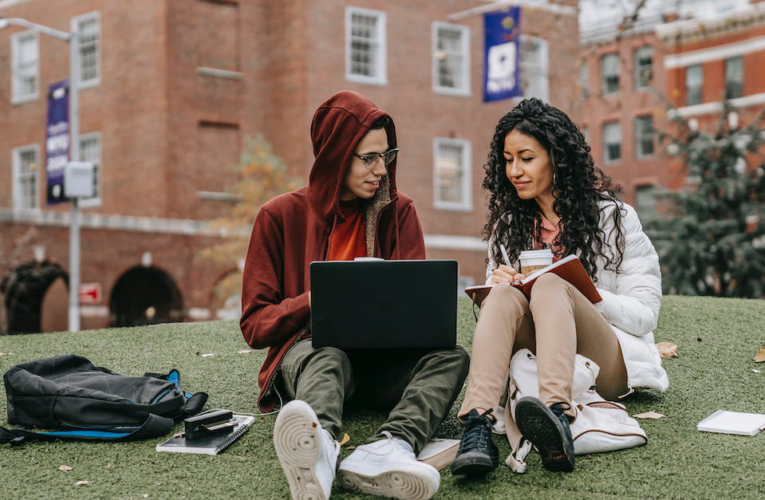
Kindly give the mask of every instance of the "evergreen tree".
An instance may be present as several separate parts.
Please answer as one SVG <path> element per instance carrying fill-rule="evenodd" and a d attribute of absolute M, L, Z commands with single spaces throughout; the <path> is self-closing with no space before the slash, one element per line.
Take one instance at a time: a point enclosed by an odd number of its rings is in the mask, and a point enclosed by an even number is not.
<path fill-rule="evenodd" d="M 711 296 L 760 298 L 765 296 L 765 164 L 763 160 L 763 143 L 762 114 L 745 128 L 731 127 L 730 110 L 727 104 L 714 134 L 694 129 L 684 122 L 679 125 L 679 135 L 675 137 L 663 136 L 671 142 L 669 149 L 674 149 L 683 161 L 686 178 L 686 187 L 676 192 L 664 192 L 658 195 L 660 202 L 656 216 L 645 224 L 660 256 L 664 293 Z"/>

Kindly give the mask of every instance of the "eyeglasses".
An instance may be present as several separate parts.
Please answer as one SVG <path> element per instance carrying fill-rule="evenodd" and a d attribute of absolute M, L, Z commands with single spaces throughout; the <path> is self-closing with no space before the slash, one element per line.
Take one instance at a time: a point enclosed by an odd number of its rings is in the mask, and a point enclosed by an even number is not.
<path fill-rule="evenodd" d="M 389 165 L 396 157 L 397 153 L 399 152 L 399 148 L 394 148 L 382 153 L 371 153 L 364 155 L 359 155 L 353 152 L 353 155 L 360 159 L 364 162 L 364 166 L 368 169 L 372 170 L 370 169 L 377 163 L 378 159 L 382 158 L 385 166 Z"/>

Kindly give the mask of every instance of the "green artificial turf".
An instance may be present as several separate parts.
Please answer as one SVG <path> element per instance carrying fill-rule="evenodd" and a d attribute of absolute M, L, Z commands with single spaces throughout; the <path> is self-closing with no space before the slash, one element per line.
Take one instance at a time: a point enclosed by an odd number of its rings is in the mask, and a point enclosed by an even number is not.
<path fill-rule="evenodd" d="M 653 411 L 666 415 L 665 419 L 640 421 L 650 439 L 646 446 L 619 452 L 577 458 L 576 471 L 570 474 L 546 472 L 536 454 L 530 454 L 528 473 L 519 476 L 503 465 L 484 480 L 467 480 L 453 477 L 444 469 L 438 498 L 467 498 L 558 497 L 562 494 L 579 497 L 690 498 L 765 498 L 765 433 L 751 437 L 696 432 L 694 425 L 717 409 L 765 413 L 765 366 L 754 364 L 752 357 L 765 340 L 765 301 L 677 297 L 665 297 L 656 341 L 671 341 L 678 345 L 679 358 L 664 360 L 671 382 L 667 393 L 641 393 L 626 400 L 631 414 Z M 215 457 L 154 452 L 158 440 L 124 443 L 66 442 L 30 442 L 18 448 L 0 446 L 0 498 L 288 498 L 289 491 L 272 446 L 272 429 L 276 416 L 259 416 L 250 431 L 227 451 Z M 0 371 L 20 362 L 73 352 L 122 374 L 133 375 L 179 368 L 186 390 L 209 392 L 208 408 L 219 407 L 253 413 L 257 390 L 254 380 L 265 353 L 260 351 L 243 354 L 238 352 L 247 348 L 235 322 L 227 321 L 66 333 L 0 337 Z M 349 414 L 343 430 L 350 435 L 350 445 L 358 445 L 382 423 L 383 415 Z M 459 342 L 469 348 L 474 321 L 468 300 L 460 300 Z M 454 417 L 459 401 L 437 433 L 439 437 L 459 438 L 460 428 Z M 0 388 L 0 420 L 5 424 L 5 392 Z M 496 436 L 503 460 L 509 449 L 504 437 Z M 335 484 L 332 496 L 339 498 L 354 497 Z M 57 469 L 63 464 L 72 468 L 68 473 Z M 88 485 L 76 486 L 77 481 L 88 481 Z"/>

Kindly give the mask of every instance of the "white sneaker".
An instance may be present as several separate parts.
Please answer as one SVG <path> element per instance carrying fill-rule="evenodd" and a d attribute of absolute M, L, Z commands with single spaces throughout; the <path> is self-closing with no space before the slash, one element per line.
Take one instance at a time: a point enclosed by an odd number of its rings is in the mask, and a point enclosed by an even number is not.
<path fill-rule="evenodd" d="M 323 430 L 314 411 L 308 404 L 300 400 L 295 400 L 286 404 L 279 413 L 274 428 L 274 447 L 288 481 L 293 500 L 325 500 L 329 498 L 336 471 L 337 458 L 340 452 L 340 445 L 327 431 Z"/>
<path fill-rule="evenodd" d="M 373 495 L 412 500 L 429 499 L 435 495 L 440 485 L 440 473 L 433 467 L 417 460 L 410 445 L 403 440 L 394 438 L 387 433 L 388 438 L 369 444 L 359 446 L 352 454 L 342 461 L 339 472 L 339 478 L 343 487 Z"/>

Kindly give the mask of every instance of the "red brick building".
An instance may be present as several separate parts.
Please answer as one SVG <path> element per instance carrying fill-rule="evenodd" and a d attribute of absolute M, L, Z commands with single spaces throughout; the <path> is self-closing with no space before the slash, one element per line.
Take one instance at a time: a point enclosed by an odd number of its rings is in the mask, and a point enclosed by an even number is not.
<path fill-rule="evenodd" d="M 101 301 L 83 306 L 82 325 L 87 328 L 161 321 L 211 319 L 236 313 L 212 292 L 223 277 L 238 270 L 199 259 L 199 251 L 220 238 L 206 230 L 206 221 L 219 215 L 234 201 L 226 189 L 238 180 L 230 166 L 237 164 L 249 138 L 263 134 L 294 175 L 306 180 L 313 158 L 308 130 L 315 107 L 335 92 L 348 88 L 369 97 L 394 117 L 399 135 L 399 188 L 413 197 L 424 228 L 428 258 L 457 258 L 463 285 L 483 279 L 486 246 L 480 234 L 486 215 L 482 169 L 496 122 L 514 102 L 482 103 L 483 45 L 482 11 L 496 7 L 488 1 L 450 0 L 411 3 L 403 0 L 312 1 L 222 0 L 137 0 L 130 2 L 89 0 L 0 0 L 0 17 L 22 18 L 60 30 L 81 32 L 80 132 L 83 157 L 97 164 L 97 196 L 82 203 L 82 282 L 100 285 Z M 45 205 L 45 124 L 48 84 L 68 78 L 68 44 L 15 27 L 0 31 L 0 213 L 0 281 L 24 265 L 41 267 L 35 260 L 58 270 L 45 276 L 65 276 L 68 265 L 68 205 Z M 527 95 L 537 95 L 569 112 L 576 91 L 577 25 L 576 0 L 560 0 L 551 6 L 524 7 L 521 20 L 523 80 Z M 37 288 L 44 294 L 48 277 Z M 6 311 L 6 324 L 14 311 Z"/>
<path fill-rule="evenodd" d="M 574 108 L 581 111 L 581 124 L 586 129 L 596 162 L 624 188 L 623 197 L 641 212 L 653 210 L 653 189 L 658 186 L 677 190 L 684 185 L 685 175 L 678 161 L 665 150 L 667 143 L 659 144 L 650 131 L 673 132 L 669 118 L 679 115 L 694 127 L 712 127 L 719 121 L 725 98 L 735 108 L 740 124 L 747 124 L 765 105 L 765 3 L 753 1 L 748 6 L 737 0 L 709 2 L 705 10 L 679 12 L 668 9 L 643 15 L 634 23 L 615 22 L 608 26 L 600 25 L 581 31 L 581 98 Z"/>

